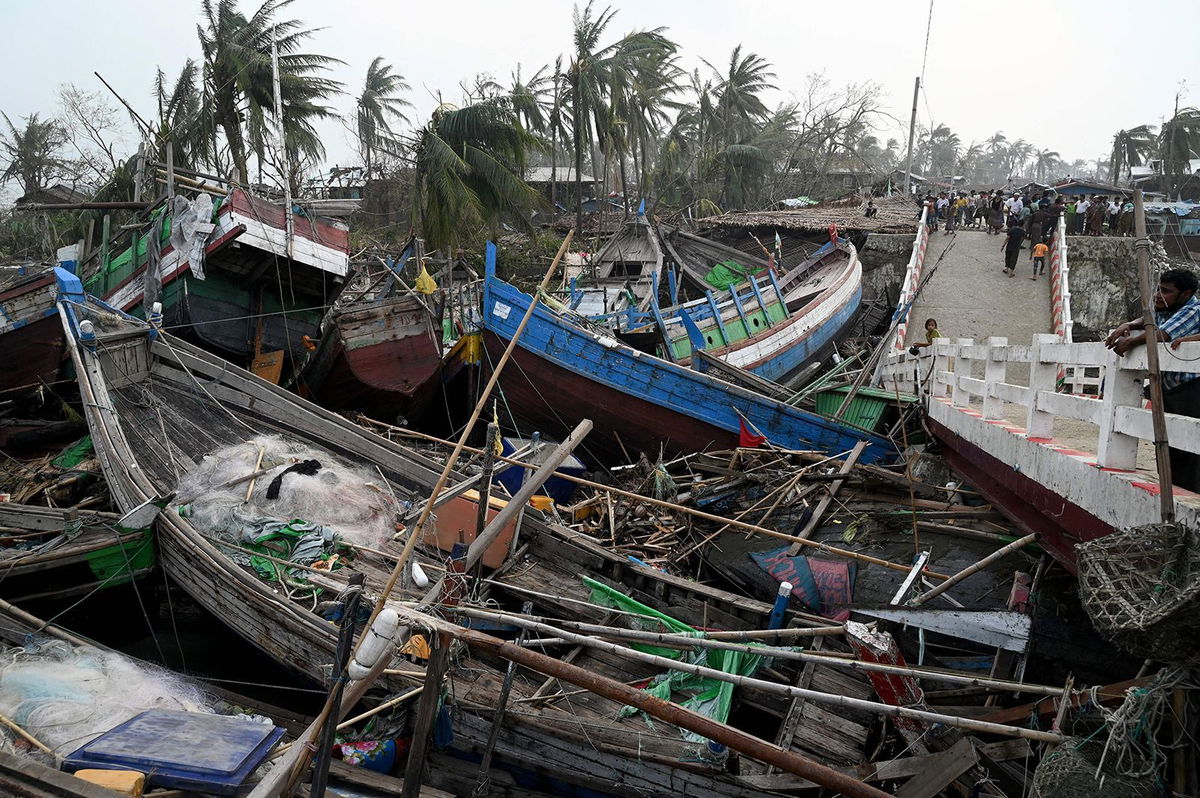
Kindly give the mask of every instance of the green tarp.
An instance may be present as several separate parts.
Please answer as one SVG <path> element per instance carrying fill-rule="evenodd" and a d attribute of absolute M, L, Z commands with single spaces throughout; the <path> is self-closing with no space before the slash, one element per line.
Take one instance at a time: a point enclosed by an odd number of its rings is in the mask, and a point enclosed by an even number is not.
<path fill-rule="evenodd" d="M 763 271 L 763 267 L 745 267 L 732 260 L 727 260 L 716 265 L 705 277 L 705 282 L 719 290 L 727 290 L 731 287 L 745 282 L 752 275 L 757 275 Z"/>
<path fill-rule="evenodd" d="M 675 670 L 668 670 L 652 680 L 644 691 L 666 701 L 671 701 L 673 693 L 682 692 L 692 695 L 680 705 L 723 723 L 727 721 L 732 703 L 733 683 Z M 591 590 L 591 599 L 594 603 L 642 616 L 646 621 L 634 620 L 632 627 L 642 630 L 678 634 L 687 634 L 699 637 L 702 633 L 678 620 L 645 605 L 607 585 L 586 577 L 581 578 Z M 761 656 L 747 652 L 712 649 L 679 650 L 634 643 L 631 647 L 649 653 L 742 676 L 751 676 L 765 659 Z M 706 737 L 683 730 L 684 739 L 695 742 L 704 742 Z M 622 709 L 622 716 L 632 715 L 639 710 L 627 706 Z"/>

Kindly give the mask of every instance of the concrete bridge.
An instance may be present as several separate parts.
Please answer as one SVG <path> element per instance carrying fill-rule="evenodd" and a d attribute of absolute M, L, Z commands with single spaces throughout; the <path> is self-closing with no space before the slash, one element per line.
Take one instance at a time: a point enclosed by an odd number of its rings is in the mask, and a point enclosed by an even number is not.
<path fill-rule="evenodd" d="M 1016 278 L 1002 274 L 1001 238 L 976 232 L 917 234 L 897 313 L 901 320 L 877 376 L 881 384 L 925 397 L 928 427 L 942 443 L 945 458 L 1020 528 L 1041 534 L 1043 545 L 1070 570 L 1075 570 L 1074 544 L 1115 531 L 1160 520 L 1158 479 L 1153 469 L 1151 418 L 1141 395 L 1147 369 L 1145 349 L 1120 358 L 1099 343 L 1072 343 L 1069 244 L 1062 224 L 1054 234 L 1046 280 L 1033 281 L 1027 255 L 1019 261 Z M 1200 453 L 1200 420 L 1168 414 L 1168 437 L 1172 446 Z M 1196 371 L 1200 342 L 1173 349 L 1159 346 L 1163 371 Z M 1176 518 L 1193 526 L 1200 520 L 1200 495 L 1174 488 Z M 922 322 L 932 315 L 946 337 L 914 357 L 905 350 L 912 341 L 923 340 Z"/>

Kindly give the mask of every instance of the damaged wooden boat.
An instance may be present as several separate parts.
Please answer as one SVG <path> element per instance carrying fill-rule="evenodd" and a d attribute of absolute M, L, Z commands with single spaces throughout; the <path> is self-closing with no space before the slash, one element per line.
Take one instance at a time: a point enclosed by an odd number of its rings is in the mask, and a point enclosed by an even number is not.
<path fill-rule="evenodd" d="M 580 275 L 571 281 L 570 307 L 584 316 L 597 316 L 627 310 L 645 310 L 649 305 L 653 294 L 657 287 L 663 264 L 663 255 L 656 230 L 644 216 L 644 202 L 637 215 L 626 223 L 581 269 Z"/>
<path fill-rule="evenodd" d="M 0 502 L 0 595 L 9 601 L 67 598 L 126 583 L 150 572 L 156 562 L 152 529 L 148 524 L 136 529 L 121 527 L 121 516 L 111 513 L 56 508 Z"/>
<path fill-rule="evenodd" d="M 66 353 L 60 322 L 57 317 L 56 303 L 58 292 L 56 272 L 59 267 L 55 267 L 41 273 L 32 275 L 0 289 L 0 349 L 4 354 L 5 367 L 0 372 L 0 391 L 36 386 L 56 380 Z"/>
<path fill-rule="evenodd" d="M 399 273 L 415 252 L 415 241 L 411 241 L 397 260 L 385 262 L 385 272 L 367 284 L 361 291 L 348 286 L 349 295 L 342 296 L 322 320 L 316 348 L 303 367 L 297 381 L 298 391 L 330 410 L 355 409 L 380 419 L 419 418 L 440 387 L 442 374 L 441 313 L 431 305 L 432 298 L 407 289 L 396 290 Z"/>
<path fill-rule="evenodd" d="M 499 383 L 505 406 L 519 419 L 550 437 L 562 438 L 582 417 L 592 419 L 599 440 L 589 439 L 584 448 L 593 459 L 636 458 L 638 451 L 655 458 L 661 448 L 672 453 L 728 448 L 736 444 L 743 429 L 784 448 L 820 450 L 836 454 L 852 449 L 858 441 L 867 441 L 863 462 L 876 462 L 895 457 L 895 446 L 886 438 L 802 410 L 765 396 L 633 348 L 582 318 L 573 318 L 538 305 L 513 354 L 516 369 L 505 372 Z M 495 276 L 495 246 L 488 243 L 483 312 L 484 342 L 490 364 L 496 361 L 512 337 L 532 297 Z"/>
<path fill-rule="evenodd" d="M 710 290 L 718 290 L 728 287 L 731 280 L 737 285 L 743 284 L 752 276 L 758 276 L 776 266 L 770 258 L 754 256 L 732 246 L 687 232 L 681 228 L 660 224 L 657 229 L 669 263 L 678 269 L 686 288 L 701 294 Z M 718 266 L 723 266 L 723 272 L 713 273 Z"/>
<path fill-rule="evenodd" d="M 785 382 L 808 363 L 828 358 L 834 342 L 851 327 L 862 300 L 862 269 L 855 246 L 846 239 L 828 243 L 810 258 L 779 278 L 768 268 L 763 276 L 750 276 L 741 284 L 735 284 L 718 294 L 707 288 L 703 298 L 657 312 L 656 317 L 672 360 L 683 365 L 693 365 L 693 352 L 700 349 L 734 366 L 775 382 Z"/>
<path fill-rule="evenodd" d="M 60 306 L 96 447 L 115 499 L 124 510 L 179 484 L 182 477 L 228 446 L 242 446 L 269 433 L 316 449 L 321 457 L 363 464 L 385 482 L 374 486 L 375 495 L 424 497 L 441 471 L 437 461 L 368 432 L 175 337 L 77 302 Z M 621 703 L 591 695 L 558 696 L 551 681 L 522 670 L 509 698 L 512 707 L 495 748 L 498 766 L 508 768 L 530 789 L 573 785 L 603 795 L 678 794 L 748 798 L 771 794 L 712 764 L 694 761 L 697 747 L 667 723 L 651 727 L 638 716 L 621 716 Z M 305 588 L 299 590 L 291 577 L 278 583 L 264 580 L 255 568 L 234 560 L 238 545 L 203 533 L 179 506 L 165 511 L 158 521 L 160 561 L 167 574 L 202 605 L 267 655 L 321 682 L 335 647 L 337 629 L 313 609 L 322 590 L 333 596 L 346 587 L 351 569 L 365 575 L 368 597 L 382 589 L 395 555 L 384 548 L 342 550 L 347 569 L 307 568 Z M 589 600 L 593 588 L 579 578 L 584 573 L 607 585 L 628 576 L 630 585 L 611 588 L 622 595 L 631 592 L 663 610 L 685 608 L 692 623 L 737 627 L 762 626 L 771 607 L 641 567 L 546 521 L 536 511 L 528 509 L 503 567 L 481 583 L 478 601 L 513 596 L 532 601 L 536 612 L 549 613 L 562 603 L 605 618 L 610 611 Z M 460 756 L 477 757 L 487 745 L 504 666 L 483 656 L 463 654 L 451 676 L 453 748 Z M 575 663 L 620 681 L 648 680 L 658 669 L 626 664 L 598 652 L 576 653 Z M 423 681 L 423 672 L 401 656 L 382 682 L 389 692 L 409 691 Z M 434 535 L 416 560 L 427 573 L 438 573 L 443 566 Z M 397 601 L 420 597 L 415 574 L 410 572 L 393 595 Z M 286 556 L 257 555 L 262 562 L 290 566 Z M 269 491 L 264 475 L 246 494 Z M 255 462 L 238 467 L 250 472 Z"/>
<path fill-rule="evenodd" d="M 84 278 L 87 291 L 124 311 L 145 318 L 154 303 L 160 304 L 164 325 L 194 343 L 246 366 L 259 357 L 261 371 L 278 379 L 283 357 L 298 358 L 304 354 L 303 336 L 315 337 L 326 308 L 339 291 L 349 267 L 348 227 L 342 222 L 297 212 L 237 187 L 215 203 L 204 193 L 192 200 L 177 195 L 151 218 L 148 230 L 134 230 L 130 246 Z"/>

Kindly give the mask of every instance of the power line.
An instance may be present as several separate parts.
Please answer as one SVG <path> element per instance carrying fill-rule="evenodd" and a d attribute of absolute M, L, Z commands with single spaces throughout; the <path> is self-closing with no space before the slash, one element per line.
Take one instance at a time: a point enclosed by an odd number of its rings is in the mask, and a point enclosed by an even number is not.
<path fill-rule="evenodd" d="M 931 30 L 932 19 L 934 0 L 930 0 L 924 49 L 921 73 L 921 84 L 924 88 L 926 67 L 928 52 Z"/>

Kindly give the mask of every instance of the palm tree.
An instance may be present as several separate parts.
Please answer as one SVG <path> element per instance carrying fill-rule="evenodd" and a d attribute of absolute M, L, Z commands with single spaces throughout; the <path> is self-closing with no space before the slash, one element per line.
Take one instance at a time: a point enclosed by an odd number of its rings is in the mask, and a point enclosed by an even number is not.
<path fill-rule="evenodd" d="M 601 40 L 617 12 L 609 6 L 594 16 L 593 1 L 589 0 L 582 10 L 576 5 L 573 12 L 573 50 L 567 73 L 568 94 L 572 113 L 572 136 L 575 150 L 576 210 L 576 229 L 582 228 L 582 184 L 583 150 L 597 138 L 611 132 L 611 109 L 608 103 L 613 85 L 623 85 L 626 81 L 624 73 L 632 59 L 650 50 L 673 46 L 662 34 L 662 28 L 649 31 L 635 32 L 607 45 L 601 46 Z"/>
<path fill-rule="evenodd" d="M 1158 140 L 1159 156 L 1162 160 L 1163 176 L 1170 185 L 1163 188 L 1170 193 L 1176 193 L 1175 176 L 1190 172 L 1189 164 L 1192 159 L 1200 156 L 1200 109 L 1190 107 L 1179 109 L 1177 96 L 1175 114 L 1162 125 Z"/>
<path fill-rule="evenodd" d="M 376 56 L 368 68 L 362 90 L 356 101 L 356 133 L 364 155 L 366 176 L 369 180 L 372 172 L 372 154 L 374 149 L 385 147 L 395 149 L 395 132 L 392 127 L 393 122 L 409 122 L 403 110 L 412 107 L 411 103 L 397 95 L 410 89 L 403 76 L 392 72 L 392 66 L 386 63 L 382 56 Z"/>
<path fill-rule="evenodd" d="M 1036 180 L 1043 180 L 1049 170 L 1059 163 L 1061 156 L 1057 151 L 1053 151 L 1038 149 L 1033 152 L 1034 164 L 1034 175 Z"/>
<path fill-rule="evenodd" d="M 15 179 L 26 196 L 46 187 L 50 181 L 59 177 L 66 162 L 59 153 L 67 140 L 66 130 L 55 120 L 41 120 L 36 112 L 26 117 L 24 128 L 18 129 L 6 114 L 1 113 L 8 128 L 8 135 L 0 135 L 0 147 L 6 155 L 8 162 L 4 172 L 0 174 L 0 184 Z"/>
<path fill-rule="evenodd" d="M 248 154 L 253 151 L 262 161 L 266 147 L 267 119 L 273 115 L 272 42 L 278 49 L 283 118 L 282 123 L 285 151 L 281 157 L 323 156 L 323 147 L 311 121 L 333 115 L 332 111 L 320 103 L 341 90 L 341 84 L 321 75 L 338 60 L 330 57 L 299 52 L 300 45 L 315 32 L 296 20 L 276 20 L 277 14 L 294 0 L 266 0 L 250 18 L 238 11 L 236 0 L 202 0 L 202 24 L 196 26 L 204 58 L 203 76 L 208 103 L 207 112 L 212 114 L 214 126 L 222 129 L 239 181 L 248 183 Z"/>
<path fill-rule="evenodd" d="M 1141 125 L 1133 128 L 1120 130 L 1113 136 L 1113 147 L 1109 162 L 1110 179 L 1115 182 L 1129 175 L 1131 167 L 1138 166 L 1153 152 L 1154 146 L 1153 126 Z"/>
<path fill-rule="evenodd" d="M 169 84 L 166 76 L 161 68 L 157 69 L 154 84 L 154 96 L 157 112 L 152 132 L 159 161 L 166 161 L 166 142 L 171 140 L 174 161 L 176 165 L 187 167 L 193 165 L 203 158 L 208 160 L 210 153 L 211 130 L 206 130 L 203 123 L 209 121 L 201 112 L 201 100 L 197 88 L 198 67 L 193 59 L 188 59 L 173 83 Z"/>
<path fill-rule="evenodd" d="M 522 180 L 528 150 L 538 145 L 538 140 L 523 129 L 510 107 L 500 99 L 457 108 L 440 106 L 418 136 L 414 148 L 416 179 L 414 198 L 424 234 L 432 247 L 451 247 L 456 233 L 469 223 L 493 224 L 501 217 L 523 222 L 525 213 L 538 202 L 538 194 Z"/>
<path fill-rule="evenodd" d="M 1032 145 L 1022 138 L 1010 143 L 1005 152 L 1005 177 L 1015 176 L 1024 169 L 1034 150 Z"/>
<path fill-rule="evenodd" d="M 548 106 L 552 101 L 548 97 L 551 92 L 552 75 L 547 74 L 548 67 L 544 66 L 539 69 L 527 80 L 522 80 L 521 67 L 519 64 L 512 76 L 512 81 L 507 93 L 510 106 L 527 131 L 539 134 L 545 131 L 548 125 Z"/>
<path fill-rule="evenodd" d="M 762 122 L 771 115 L 760 95 L 766 91 L 777 87 L 772 81 L 776 77 L 768 61 L 754 53 L 742 54 L 742 45 L 738 44 L 731 53 L 727 70 L 724 74 L 713 68 L 717 81 L 714 88 L 717 95 L 716 109 L 721 125 L 720 136 L 723 144 L 736 143 L 752 136 Z"/>

